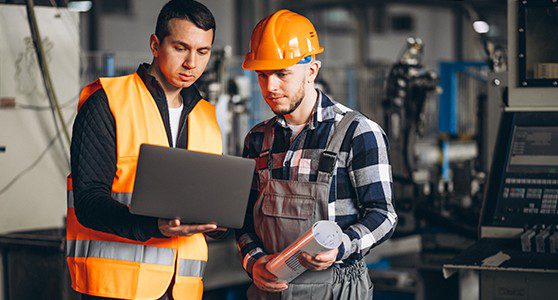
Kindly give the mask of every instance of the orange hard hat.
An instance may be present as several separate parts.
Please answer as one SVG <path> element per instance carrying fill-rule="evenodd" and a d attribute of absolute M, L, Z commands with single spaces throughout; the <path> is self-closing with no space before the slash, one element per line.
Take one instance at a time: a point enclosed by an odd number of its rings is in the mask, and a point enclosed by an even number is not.
<path fill-rule="evenodd" d="M 318 54 L 324 51 L 323 47 L 320 47 L 317 34 L 315 29 L 311 22 L 305 17 L 299 14 L 284 9 L 278 11 L 262 20 L 257 24 L 252 33 L 250 45 L 250 51 L 245 57 L 242 67 L 247 70 L 277 70 L 289 67 L 297 63 L 302 59 L 308 56 Z"/>

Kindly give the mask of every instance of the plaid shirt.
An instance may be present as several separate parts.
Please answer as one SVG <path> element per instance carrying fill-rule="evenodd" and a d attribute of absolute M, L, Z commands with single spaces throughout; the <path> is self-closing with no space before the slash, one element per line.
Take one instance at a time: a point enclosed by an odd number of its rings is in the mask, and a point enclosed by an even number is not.
<path fill-rule="evenodd" d="M 394 231 L 397 219 L 392 202 L 392 184 L 391 167 L 389 163 L 387 137 L 379 125 L 361 115 L 350 126 L 341 147 L 330 189 L 328 211 L 329 220 L 335 221 L 344 231 L 343 243 L 339 248 L 337 259 L 347 263 L 360 259 L 369 253 L 370 249 L 388 239 Z M 309 123 L 291 143 L 292 132 L 283 118 L 274 117 L 255 126 L 246 136 L 243 157 L 257 158 L 262 150 L 265 125 L 276 118 L 274 142 L 271 151 L 273 155 L 273 164 L 272 175 L 274 179 L 285 179 L 309 182 L 317 180 L 317 163 L 332 134 L 332 127 L 350 109 L 330 99 L 319 91 L 318 102 Z M 259 179 L 256 172 L 253 182 L 244 227 L 236 231 L 237 245 L 242 257 L 243 267 L 250 275 L 255 261 L 265 254 L 261 242 L 254 231 L 253 208 L 258 196 Z"/>

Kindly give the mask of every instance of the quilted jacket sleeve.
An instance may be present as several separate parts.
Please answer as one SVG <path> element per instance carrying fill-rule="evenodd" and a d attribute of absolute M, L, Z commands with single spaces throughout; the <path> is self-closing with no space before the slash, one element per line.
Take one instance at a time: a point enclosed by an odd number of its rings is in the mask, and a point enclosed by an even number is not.
<path fill-rule="evenodd" d="M 80 109 L 73 126 L 71 149 L 71 165 L 74 193 L 74 205 L 77 219 L 84 226 L 96 230 L 117 235 L 131 240 L 145 241 L 152 237 L 164 237 L 159 231 L 156 218 L 133 215 L 129 211 L 127 206 L 111 199 L 111 188 L 116 168 L 116 138 L 115 121 L 110 110 L 106 94 L 102 88 L 90 96 Z"/>

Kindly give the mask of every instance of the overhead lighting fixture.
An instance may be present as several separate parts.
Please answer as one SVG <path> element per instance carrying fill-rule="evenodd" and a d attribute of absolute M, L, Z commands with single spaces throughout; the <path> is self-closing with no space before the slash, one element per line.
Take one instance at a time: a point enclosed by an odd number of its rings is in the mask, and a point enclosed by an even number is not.
<path fill-rule="evenodd" d="M 473 23 L 473 27 L 476 32 L 482 34 L 486 33 L 489 31 L 490 27 L 488 23 L 484 21 L 476 21 Z"/>
<path fill-rule="evenodd" d="M 69 2 L 68 2 L 67 6 L 70 11 L 79 12 L 86 12 L 90 10 L 92 6 L 92 1 L 71 1 Z"/>

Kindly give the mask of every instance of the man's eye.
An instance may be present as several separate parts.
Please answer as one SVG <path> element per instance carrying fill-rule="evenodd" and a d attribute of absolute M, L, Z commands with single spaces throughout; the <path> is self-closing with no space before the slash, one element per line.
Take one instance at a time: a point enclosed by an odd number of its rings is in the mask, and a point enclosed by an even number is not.
<path fill-rule="evenodd" d="M 202 50 L 197 52 L 201 55 L 207 55 L 209 52 L 209 50 Z"/>
<path fill-rule="evenodd" d="M 180 47 L 174 49 L 178 50 L 176 51 L 182 52 L 186 50 L 185 48 L 178 48 Z"/>

